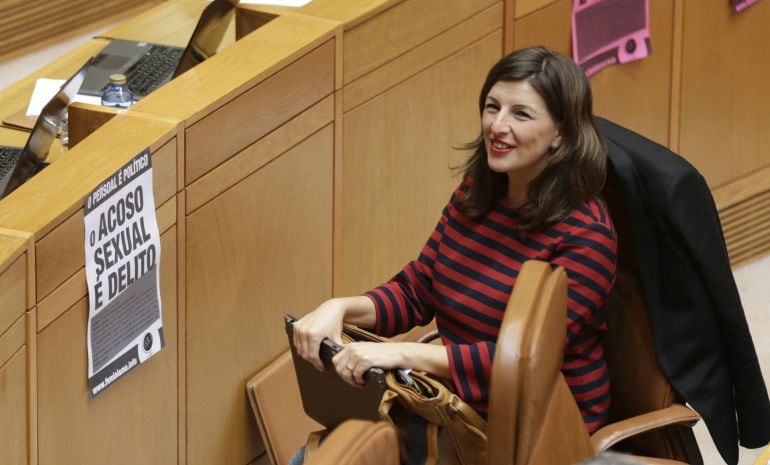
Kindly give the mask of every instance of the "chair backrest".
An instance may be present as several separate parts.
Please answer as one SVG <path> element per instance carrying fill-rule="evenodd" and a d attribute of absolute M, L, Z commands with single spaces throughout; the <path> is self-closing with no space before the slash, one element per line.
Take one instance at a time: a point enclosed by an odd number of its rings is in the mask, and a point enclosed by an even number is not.
<path fill-rule="evenodd" d="M 618 265 L 615 285 L 607 305 L 608 330 L 602 341 L 610 374 L 612 407 L 609 421 L 615 421 L 667 407 L 679 399 L 662 372 L 655 355 L 642 289 L 637 275 L 632 233 L 626 210 L 615 186 L 616 179 L 610 175 L 603 193 L 616 229 L 618 240 Z"/>
<path fill-rule="evenodd" d="M 285 465 L 299 448 L 306 443 L 309 433 L 323 429 L 323 427 L 305 415 L 292 362 L 291 353 L 287 351 L 269 365 L 256 374 L 247 384 L 247 391 L 267 453 L 273 465 Z"/>
<path fill-rule="evenodd" d="M 618 243 L 618 265 L 615 285 L 606 308 L 608 329 L 602 340 L 610 378 L 611 402 L 609 423 L 662 409 L 683 401 L 662 372 L 655 353 L 643 292 L 638 276 L 632 232 L 628 215 L 614 176 L 609 172 L 603 194 L 617 233 Z M 639 435 L 619 446 L 637 454 L 688 461 L 693 454 L 699 455 L 694 437 L 690 429 L 682 426 L 670 426 Z"/>
<path fill-rule="evenodd" d="M 575 463 L 594 454 L 584 423 L 573 397 L 561 373 L 566 326 L 566 305 L 567 285 L 566 274 L 562 268 L 552 270 L 550 264 L 537 261 L 528 261 L 522 266 L 504 316 L 496 347 L 492 371 L 488 425 L 488 464 L 534 465 L 558 463 Z"/>
<path fill-rule="evenodd" d="M 396 430 L 391 423 L 384 421 L 347 420 L 334 429 L 314 453 L 310 456 L 305 465 L 399 465 L 399 449 Z"/>

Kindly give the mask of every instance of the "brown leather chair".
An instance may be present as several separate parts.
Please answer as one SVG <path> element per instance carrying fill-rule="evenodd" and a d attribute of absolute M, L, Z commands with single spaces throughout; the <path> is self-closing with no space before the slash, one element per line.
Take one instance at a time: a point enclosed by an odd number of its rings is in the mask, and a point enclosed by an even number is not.
<path fill-rule="evenodd" d="M 306 465 L 399 465 L 399 449 L 395 427 L 391 423 L 384 421 L 375 422 L 360 420 L 348 420 L 337 426 L 306 461 Z"/>
<path fill-rule="evenodd" d="M 247 384 L 247 392 L 263 441 L 268 456 L 273 465 L 285 465 L 299 448 L 306 443 L 311 432 L 323 429 L 323 427 L 305 415 L 292 361 L 291 353 L 287 351 L 266 367 L 257 373 Z"/>
<path fill-rule="evenodd" d="M 523 265 L 507 307 L 499 335 L 493 363 L 488 422 L 488 463 L 517 465 L 538 464 L 574 464 L 595 454 L 576 404 L 562 375 L 563 342 L 566 335 L 566 275 L 562 267 L 553 271 L 548 263 L 531 261 Z"/>
<path fill-rule="evenodd" d="M 563 269 L 551 270 L 550 265 L 540 262 L 528 262 L 523 267 L 508 305 L 498 341 L 493 369 L 488 433 L 489 439 L 490 464 L 534 464 L 573 463 L 612 448 L 633 453 L 647 464 L 684 463 L 698 464 L 702 461 L 690 428 L 699 418 L 693 411 L 679 403 L 678 397 L 662 374 L 654 355 L 641 292 L 634 276 L 633 258 L 627 250 L 627 241 L 619 240 L 619 272 L 608 308 L 609 329 L 603 341 L 611 378 L 611 401 L 610 423 L 589 437 L 570 392 L 560 372 L 566 327 L 566 277 Z M 322 428 L 304 416 L 291 363 L 290 353 L 286 353 L 249 382 L 249 393 L 268 452 L 274 464 L 281 465 L 306 441 L 308 432 Z M 619 237 L 629 237 L 623 230 L 624 221 L 620 212 L 612 211 Z M 407 340 L 429 340 L 436 333 L 426 328 L 428 334 L 418 331 L 410 334 Z"/>
<path fill-rule="evenodd" d="M 525 263 L 520 272 L 506 311 L 498 339 L 493 365 L 488 428 L 488 464 L 542 465 L 557 464 L 573 464 L 598 454 L 617 444 L 620 440 L 670 424 L 693 424 L 699 417 L 683 405 L 663 405 L 663 412 L 654 411 L 630 418 L 618 418 L 589 437 L 573 397 L 561 373 L 564 340 L 566 333 L 566 303 L 567 281 L 565 272 L 560 267 L 553 271 L 548 263 L 532 261 Z M 611 399 L 618 404 L 615 411 L 638 411 L 646 409 L 630 406 L 636 403 L 638 391 L 629 399 Z M 636 456 L 644 464 L 666 464 L 683 463 L 665 458 Z M 623 348 L 625 366 L 634 370 L 636 355 Z M 652 382 L 661 381 L 646 378 L 635 380 L 643 391 Z M 619 300 L 626 295 L 618 292 Z M 617 326 L 619 337 L 623 334 Z"/>

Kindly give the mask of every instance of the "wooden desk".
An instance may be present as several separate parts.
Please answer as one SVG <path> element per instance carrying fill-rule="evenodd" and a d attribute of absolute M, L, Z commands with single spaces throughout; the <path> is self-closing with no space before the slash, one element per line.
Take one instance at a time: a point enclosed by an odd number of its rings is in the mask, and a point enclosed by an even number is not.
<path fill-rule="evenodd" d="M 0 227 L 29 232 L 31 285 L 26 308 L 34 323 L 24 342 L 37 351 L 28 391 L 36 402 L 34 421 L 28 421 L 30 464 L 81 463 L 248 464 L 258 459 L 263 451 L 244 389 L 246 380 L 286 349 L 281 314 L 303 315 L 332 294 L 358 292 L 389 277 L 418 253 L 456 182 L 449 168 L 457 158 L 452 146 L 474 138 L 478 127 L 477 93 L 488 67 L 502 55 L 502 1 L 434 0 L 344 1 L 316 0 L 302 10 L 273 10 L 268 22 L 139 102 L 124 114 L 115 115 L 49 167 L 0 203 Z M 161 287 L 167 348 L 95 399 L 87 398 L 84 336 L 87 308 L 83 252 L 83 198 L 93 186 L 147 145 L 152 149 L 156 206 L 162 238 Z M 185 23 L 195 20 L 204 0 L 176 0 L 165 3 L 104 35 L 180 44 Z M 0 94 L 0 113 L 28 98 Z M 105 39 L 95 39 L 71 56 L 77 62 Z M 63 72 L 75 64 L 56 63 Z M 16 86 L 17 93 L 30 88 L 28 83 Z"/>
<path fill-rule="evenodd" d="M 245 380 L 285 347 L 285 337 L 271 330 L 271 320 L 280 325 L 285 306 L 307 308 L 330 295 L 333 137 L 334 44 L 336 25 L 310 18 L 279 19 L 256 36 L 243 39 L 122 115 L 118 115 L 0 203 L 0 226 L 30 232 L 34 251 L 32 299 L 22 307 L 34 311 L 34 328 L 27 337 L 38 349 L 33 396 L 39 404 L 34 418 L 21 410 L 11 412 L 38 445 L 27 448 L 28 441 L 12 441 L 38 454 L 20 459 L 22 463 L 188 463 L 250 463 L 263 451 L 245 395 Z M 87 310 L 83 253 L 82 201 L 91 188 L 147 145 L 152 149 L 155 193 L 162 242 L 161 287 L 167 348 L 94 400 L 86 392 L 85 329 Z M 3 109 L 25 105 L 32 84 L 21 83 L 14 88 L 26 96 L 5 96 Z M 132 37 L 141 20 L 110 31 L 110 36 Z M 3 129 L 2 139 L 20 146 L 27 134 Z M 13 372 L 14 392 L 26 393 L 24 373 Z M 317 250 L 327 250 L 326 256 L 306 267 L 305 260 Z M 68 64 L 57 64 L 41 72 L 56 78 L 51 69 L 67 70 Z M 150 21 L 164 16 L 161 7 L 146 14 Z M 243 257 L 233 276 L 233 255 Z M 220 140 L 204 153 L 199 144 Z M 241 226 L 241 237 L 221 237 L 221 233 L 237 233 Z M 86 47 L 74 53 L 72 61 L 79 61 Z M 296 284 L 305 287 L 308 293 L 296 293 Z M 227 138 L 219 132 L 230 124 Z M 257 270 L 255 264 L 269 265 Z"/>

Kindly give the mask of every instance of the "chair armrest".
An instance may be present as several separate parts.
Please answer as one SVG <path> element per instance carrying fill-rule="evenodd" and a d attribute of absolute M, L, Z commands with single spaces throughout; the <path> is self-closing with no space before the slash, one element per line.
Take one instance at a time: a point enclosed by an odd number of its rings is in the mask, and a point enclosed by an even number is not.
<path fill-rule="evenodd" d="M 690 408 L 680 404 L 674 404 L 664 409 L 647 413 L 606 425 L 591 435 L 591 441 L 595 451 L 599 453 L 605 451 L 618 442 L 643 432 L 650 431 L 665 426 L 677 424 L 682 424 L 691 426 L 699 420 L 700 416 Z"/>

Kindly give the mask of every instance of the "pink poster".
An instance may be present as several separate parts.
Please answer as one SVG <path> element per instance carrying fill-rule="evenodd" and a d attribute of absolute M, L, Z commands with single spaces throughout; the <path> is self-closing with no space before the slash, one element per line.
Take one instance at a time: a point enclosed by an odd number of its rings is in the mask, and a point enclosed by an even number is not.
<path fill-rule="evenodd" d="M 649 0 L 573 0 L 572 29 L 572 48 L 573 58 L 589 76 L 608 66 L 638 60 L 649 55 L 651 51 L 649 27 Z"/>
<path fill-rule="evenodd" d="M 732 5 L 736 12 L 740 12 L 753 5 L 759 2 L 759 0 L 730 0 Z"/>

